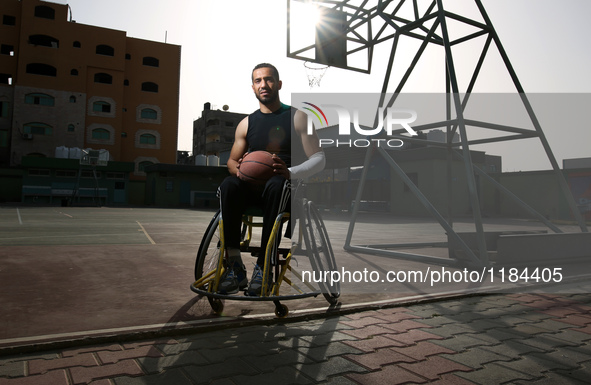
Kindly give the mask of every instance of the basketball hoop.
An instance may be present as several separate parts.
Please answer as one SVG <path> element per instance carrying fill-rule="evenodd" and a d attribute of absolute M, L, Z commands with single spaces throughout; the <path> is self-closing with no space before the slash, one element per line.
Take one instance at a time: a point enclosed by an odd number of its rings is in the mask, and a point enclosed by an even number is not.
<path fill-rule="evenodd" d="M 319 87 L 321 80 L 325 73 L 328 68 L 328 65 L 313 62 L 305 61 L 304 66 L 306 70 L 306 74 L 308 79 L 310 88 Z"/>

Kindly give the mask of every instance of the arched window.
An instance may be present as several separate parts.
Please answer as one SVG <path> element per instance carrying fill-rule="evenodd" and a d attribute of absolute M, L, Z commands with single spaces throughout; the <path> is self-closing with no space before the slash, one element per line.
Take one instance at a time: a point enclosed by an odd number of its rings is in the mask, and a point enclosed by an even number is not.
<path fill-rule="evenodd" d="M 77 100 L 75 96 L 73 95 L 72 94 L 69 98 L 69 102 L 72 103 L 76 103 Z"/>
<path fill-rule="evenodd" d="M 110 139 L 110 134 L 109 130 L 102 128 L 99 128 L 92 130 L 92 139 L 99 140 L 105 140 L 105 141 Z"/>
<path fill-rule="evenodd" d="M 130 83 L 128 79 L 124 79 L 124 86 L 129 86 Z"/>
<path fill-rule="evenodd" d="M 159 67 L 159 59 L 152 57 L 144 57 L 142 63 L 142 64 L 146 66 Z"/>
<path fill-rule="evenodd" d="M 76 48 L 81 48 L 81 43 L 78 41 L 74 41 L 73 43 L 73 47 Z"/>
<path fill-rule="evenodd" d="M 147 144 L 154 145 L 157 143 L 157 139 L 155 135 L 149 134 L 144 134 L 140 136 L 140 144 Z"/>
<path fill-rule="evenodd" d="M 114 56 L 114 48 L 108 45 L 101 44 L 96 46 L 96 54 L 104 55 L 109 56 Z"/>
<path fill-rule="evenodd" d="M 156 120 L 158 118 L 158 114 L 156 110 L 149 108 L 145 108 L 141 110 L 141 118 L 146 119 L 152 119 Z"/>
<path fill-rule="evenodd" d="M 112 76 L 108 74 L 104 73 L 96 73 L 94 76 L 94 81 L 95 83 L 112 84 Z"/>
<path fill-rule="evenodd" d="M 32 122 L 23 125 L 23 131 L 25 134 L 46 135 L 52 135 L 52 127 L 49 125 L 44 123 L 36 122 Z"/>
<path fill-rule="evenodd" d="M 111 104 L 110 104 L 107 102 L 102 101 L 98 101 L 93 103 L 93 111 L 95 112 L 99 112 L 110 113 L 111 111 Z"/>
<path fill-rule="evenodd" d="M 34 12 L 34 16 L 36 17 L 54 20 L 55 18 L 55 10 L 52 8 L 48 6 L 36 6 Z"/>
<path fill-rule="evenodd" d="M 26 67 L 26 72 L 30 74 L 42 75 L 45 76 L 50 76 L 54 77 L 57 76 L 57 69 L 53 66 L 42 63 L 29 63 Z"/>
<path fill-rule="evenodd" d="M 158 86 L 156 83 L 150 82 L 144 82 L 141 87 L 142 91 L 151 92 L 153 92 L 157 93 L 158 91 Z"/>
<path fill-rule="evenodd" d="M 46 94 L 38 93 L 33 93 L 25 95 L 25 104 L 31 104 L 49 106 L 54 106 L 55 102 L 55 99 L 51 96 Z"/>
<path fill-rule="evenodd" d="M 72 69 L 70 73 L 72 76 L 77 76 L 78 74 L 78 70 L 76 69 Z"/>
<path fill-rule="evenodd" d="M 73 124 L 69 124 L 67 127 L 67 131 L 70 132 L 75 132 L 75 126 Z"/>
<path fill-rule="evenodd" d="M 36 35 L 30 35 L 29 38 L 29 44 L 31 44 L 37 46 L 42 46 L 54 48 L 59 48 L 59 40 L 51 36 L 39 34 L 34 34 Z"/>
<path fill-rule="evenodd" d="M 141 172 L 145 172 L 145 168 L 148 166 L 152 165 L 155 163 L 148 161 L 143 161 L 138 164 L 138 171 Z"/>

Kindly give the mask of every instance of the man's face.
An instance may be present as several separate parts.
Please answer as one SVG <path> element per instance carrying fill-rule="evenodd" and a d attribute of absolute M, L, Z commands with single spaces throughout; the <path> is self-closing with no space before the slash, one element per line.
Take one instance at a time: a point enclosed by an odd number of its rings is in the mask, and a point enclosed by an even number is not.
<path fill-rule="evenodd" d="M 275 78 L 271 68 L 263 67 L 253 71 L 253 82 L 252 87 L 255 93 L 256 98 L 263 104 L 266 105 L 273 103 L 278 99 L 278 93 L 282 86 L 282 82 Z"/>

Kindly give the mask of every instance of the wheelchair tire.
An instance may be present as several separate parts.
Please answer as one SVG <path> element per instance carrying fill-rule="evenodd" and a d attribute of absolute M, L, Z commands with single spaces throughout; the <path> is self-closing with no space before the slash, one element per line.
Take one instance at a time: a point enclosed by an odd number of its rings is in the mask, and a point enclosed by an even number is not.
<path fill-rule="evenodd" d="M 196 258 L 194 274 L 195 280 L 199 280 L 204 274 L 216 269 L 220 254 L 219 246 L 220 247 L 219 221 L 222 215 L 219 210 L 213 217 L 209 224 L 200 244 Z"/>
<path fill-rule="evenodd" d="M 304 213 L 304 228 L 305 226 L 304 236 L 306 244 L 306 249 L 311 252 L 310 258 L 312 266 L 315 270 L 323 275 L 327 272 L 337 271 L 337 268 L 332 247 L 323 221 L 315 205 L 311 201 L 305 202 Z M 320 288 L 322 293 L 331 306 L 336 304 L 340 295 L 340 282 L 328 282 L 320 281 Z"/>

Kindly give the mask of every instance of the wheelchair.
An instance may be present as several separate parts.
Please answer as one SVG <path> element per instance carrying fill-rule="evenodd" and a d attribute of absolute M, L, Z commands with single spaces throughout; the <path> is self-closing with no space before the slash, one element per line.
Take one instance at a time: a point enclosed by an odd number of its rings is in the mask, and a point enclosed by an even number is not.
<path fill-rule="evenodd" d="M 296 196 L 292 201 L 291 213 L 283 212 L 277 216 L 267 245 L 254 246 L 253 240 L 253 230 L 262 227 L 262 222 L 254 219 L 261 216 L 262 212 L 256 209 L 250 209 L 242 216 L 242 239 L 240 247 L 241 251 L 255 256 L 262 252 L 266 253 L 263 269 L 263 284 L 260 296 L 246 296 L 244 292 L 233 294 L 219 294 L 218 288 L 227 267 L 223 235 L 223 219 L 219 210 L 214 215 L 207 228 L 198 250 L 195 265 L 195 281 L 190 287 L 192 291 L 207 298 L 214 313 L 220 315 L 224 307 L 224 300 L 261 301 L 272 301 L 275 305 L 275 314 L 279 319 L 288 316 L 289 308 L 280 301 L 319 296 L 321 293 L 332 307 L 336 305 L 340 296 L 340 283 L 330 281 L 330 273 L 337 270 L 334 255 L 324 223 L 314 203 L 300 196 Z M 302 191 L 303 185 L 299 184 L 291 190 Z M 288 224 L 283 241 L 281 234 L 285 224 Z M 283 245 L 287 240 L 291 241 L 289 246 Z M 295 260 L 297 270 L 291 266 Z M 305 267 L 310 270 L 304 272 Z"/>

